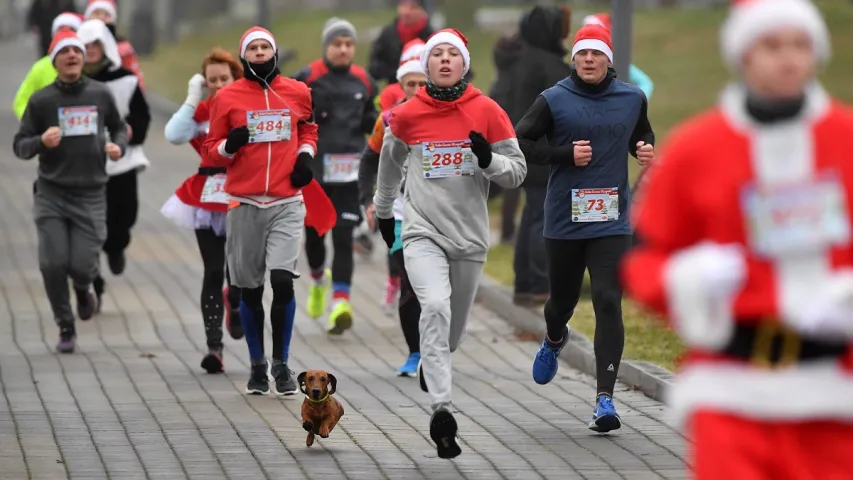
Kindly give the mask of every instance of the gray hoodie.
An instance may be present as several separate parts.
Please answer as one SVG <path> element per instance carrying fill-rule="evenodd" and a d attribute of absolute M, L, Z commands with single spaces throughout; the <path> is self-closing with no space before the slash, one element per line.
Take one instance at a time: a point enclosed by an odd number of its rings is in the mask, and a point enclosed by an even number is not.
<path fill-rule="evenodd" d="M 30 99 L 14 141 L 14 152 L 17 157 L 27 160 L 39 155 L 38 177 L 57 185 L 72 187 L 98 187 L 107 183 L 105 146 L 107 142 L 105 127 L 109 130 L 112 143 L 118 145 L 124 155 L 128 141 L 125 124 L 119 113 L 109 89 L 102 83 L 83 78 L 75 84 L 67 84 L 57 81 L 34 94 Z M 95 133 L 63 136 L 58 146 L 51 149 L 45 147 L 40 137 L 49 127 L 60 127 L 60 116 L 67 117 L 75 108 L 96 111 L 97 125 L 92 127 Z"/>

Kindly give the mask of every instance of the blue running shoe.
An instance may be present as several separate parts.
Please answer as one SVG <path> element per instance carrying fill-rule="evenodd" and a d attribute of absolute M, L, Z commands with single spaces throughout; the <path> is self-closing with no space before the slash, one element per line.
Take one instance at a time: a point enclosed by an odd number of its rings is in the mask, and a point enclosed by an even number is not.
<path fill-rule="evenodd" d="M 398 375 L 405 377 L 412 377 L 418 375 L 418 365 L 420 361 L 421 356 L 419 352 L 415 353 L 411 353 L 408 358 L 404 365 L 401 366 L 398 370 Z"/>
<path fill-rule="evenodd" d="M 621 428 L 621 419 L 617 413 L 611 397 L 605 394 L 598 394 L 596 405 L 592 419 L 589 424 L 589 429 L 599 433 L 606 433 Z"/>
<path fill-rule="evenodd" d="M 534 359 L 532 370 L 533 380 L 540 385 L 548 384 L 555 376 L 558 370 L 559 363 L 558 358 L 563 347 L 567 344 L 569 337 L 569 330 L 567 326 L 564 331 L 561 343 L 555 345 L 546 338 L 542 344 Z"/>

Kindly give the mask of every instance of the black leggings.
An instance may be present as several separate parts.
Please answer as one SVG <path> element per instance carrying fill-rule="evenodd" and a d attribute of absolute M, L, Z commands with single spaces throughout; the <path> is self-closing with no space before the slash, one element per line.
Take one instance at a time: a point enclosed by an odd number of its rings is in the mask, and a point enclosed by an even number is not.
<path fill-rule="evenodd" d="M 395 257 L 397 252 L 393 254 L 389 252 L 387 257 L 388 263 L 388 272 L 390 277 L 400 277 L 403 273 L 404 268 L 399 265 L 403 265 L 402 255 L 398 261 Z"/>
<path fill-rule="evenodd" d="M 351 285 L 354 269 L 353 234 L 354 228 L 348 225 L 337 225 L 331 230 L 334 255 L 332 263 L 332 282 Z M 326 256 L 325 236 L 320 236 L 314 228 L 306 227 L 306 239 L 305 243 L 306 253 L 310 269 L 314 272 L 320 271 L 325 268 Z"/>
<path fill-rule="evenodd" d="M 419 353 L 419 324 L 421 312 L 421 307 L 412 287 L 409 281 L 405 266 L 404 258 L 402 248 L 391 255 L 392 262 L 396 264 L 400 277 L 400 293 L 398 309 L 398 313 L 402 330 L 409 349 L 410 353 Z"/>
<path fill-rule="evenodd" d="M 630 234 L 581 240 L 564 240 L 546 239 L 550 288 L 550 296 L 545 305 L 545 316 L 549 338 L 555 341 L 562 338 L 566 324 L 570 319 L 579 300 L 583 284 L 585 269 L 589 270 L 591 285 L 592 300 L 596 321 L 594 340 L 598 393 L 605 393 L 612 396 L 624 347 L 624 329 L 621 304 L 622 292 L 618 271 L 620 261 L 631 246 L 632 238 Z"/>
<path fill-rule="evenodd" d="M 202 258 L 204 269 L 200 301 L 208 347 L 212 349 L 221 350 L 223 346 L 222 341 L 223 334 L 222 325 L 224 307 L 222 294 L 223 284 L 226 280 L 230 283 L 226 262 L 225 247 L 226 237 L 216 235 L 212 229 L 200 229 L 195 230 L 197 241 Z M 238 310 L 240 301 L 240 288 L 229 286 L 228 301 L 232 310 Z"/>
<path fill-rule="evenodd" d="M 103 247 L 103 252 L 116 254 L 126 250 L 131 240 L 131 230 L 136 222 L 139 208 L 137 188 L 137 171 L 134 170 L 110 177 L 107 186 L 107 237 Z"/>

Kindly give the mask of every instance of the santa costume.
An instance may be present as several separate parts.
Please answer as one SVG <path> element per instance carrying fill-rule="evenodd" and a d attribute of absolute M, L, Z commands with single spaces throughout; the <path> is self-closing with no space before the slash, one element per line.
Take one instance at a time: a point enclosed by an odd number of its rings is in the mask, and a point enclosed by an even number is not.
<path fill-rule="evenodd" d="M 667 400 L 678 421 L 685 421 L 692 443 L 695 478 L 735 480 L 780 479 L 853 479 L 853 277 L 853 242 L 850 225 L 853 208 L 853 110 L 831 98 L 816 80 L 806 87 L 802 101 L 778 102 L 774 115 L 765 115 L 741 82 L 726 87 L 717 106 L 683 123 L 671 135 L 660 159 L 650 170 L 641 205 L 635 210 L 636 229 L 644 244 L 632 252 L 622 266 L 626 290 L 635 300 L 664 314 L 690 350 Z M 759 38 L 779 28 L 796 28 L 808 33 L 815 55 L 824 63 L 830 54 L 829 34 L 818 9 L 807 0 L 756 0 L 735 4 L 723 28 L 721 38 L 724 59 L 736 73 L 745 53 Z"/>

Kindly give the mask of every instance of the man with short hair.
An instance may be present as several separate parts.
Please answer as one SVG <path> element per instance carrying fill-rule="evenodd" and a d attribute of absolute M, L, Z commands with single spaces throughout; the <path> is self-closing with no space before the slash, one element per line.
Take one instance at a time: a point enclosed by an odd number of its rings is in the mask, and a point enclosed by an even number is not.
<path fill-rule="evenodd" d="M 628 154 L 635 155 L 642 166 L 654 159 L 654 135 L 647 116 L 647 99 L 639 88 L 616 79 L 612 68 L 613 54 L 609 30 L 597 25 L 586 25 L 576 33 L 571 53 L 574 66 L 572 74 L 541 94 L 516 128 L 521 147 L 528 162 L 551 165 L 546 199 L 544 235 L 548 264 L 550 295 L 545 305 L 544 314 L 547 325 L 547 335 L 533 362 L 533 378 L 539 384 L 548 384 L 558 372 L 558 355 L 569 339 L 568 323 L 580 298 L 585 270 L 589 269 L 596 326 L 594 340 L 597 380 L 596 406 L 588 428 L 601 433 L 621 428 L 621 421 L 612 399 L 624 345 L 624 331 L 621 306 L 622 294 L 617 267 L 631 245 L 630 205 L 631 193 L 628 182 Z M 548 144 L 537 143 L 542 136 L 548 139 Z"/>
<path fill-rule="evenodd" d="M 371 76 L 377 81 L 384 81 L 390 84 L 398 83 L 396 74 L 403 48 L 410 41 L 420 37 L 425 43 L 434 32 L 429 22 L 429 17 L 425 9 L 424 0 L 399 0 L 397 8 L 397 16 L 394 22 L 384 27 L 372 45 L 368 70 Z"/>
<path fill-rule="evenodd" d="M 853 109 L 831 98 L 817 80 L 817 71 L 830 57 L 830 36 L 819 10 L 809 0 L 754 0 L 734 5 L 721 34 L 723 57 L 736 78 L 723 92 L 718 105 L 687 120 L 673 131 L 661 159 L 649 170 L 641 202 L 637 207 L 636 228 L 644 243 L 628 255 L 622 269 L 627 292 L 642 304 L 664 314 L 687 345 L 689 352 L 668 397 L 672 414 L 689 427 L 693 476 L 700 480 L 735 479 L 849 479 L 853 470 L 853 321 L 853 240 L 851 236 L 853 171 L 848 152 L 853 151 Z"/>

